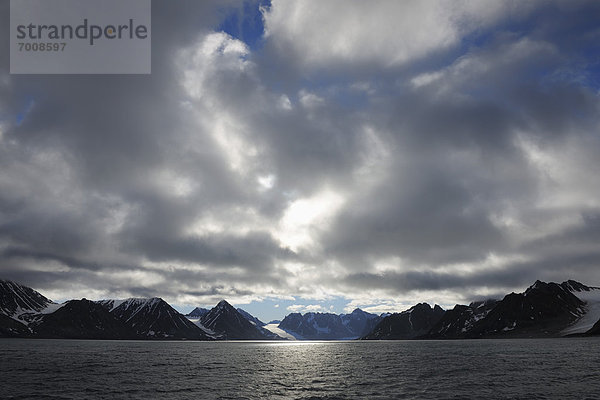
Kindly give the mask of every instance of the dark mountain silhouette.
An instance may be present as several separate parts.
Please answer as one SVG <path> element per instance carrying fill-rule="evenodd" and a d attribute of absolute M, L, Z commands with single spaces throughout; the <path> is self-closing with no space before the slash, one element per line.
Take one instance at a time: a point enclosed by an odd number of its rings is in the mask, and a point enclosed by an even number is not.
<path fill-rule="evenodd" d="M 191 318 L 199 318 L 210 311 L 209 309 L 197 307 L 189 313 L 185 315 L 186 317 Z"/>
<path fill-rule="evenodd" d="M 564 289 L 573 293 L 587 292 L 600 289 L 599 287 L 593 287 L 587 286 L 579 282 L 572 280 L 568 280 L 559 285 Z"/>
<path fill-rule="evenodd" d="M 489 301 L 482 303 L 474 303 L 468 306 L 458 305 L 451 310 L 447 311 L 437 324 L 422 338 L 452 339 L 463 338 L 557 337 L 564 335 L 565 328 L 572 326 L 588 312 L 586 302 L 577 296 L 584 298 L 585 294 L 598 291 L 596 287 L 589 287 L 573 280 L 569 280 L 560 284 L 537 281 L 523 293 L 512 293 L 506 296 L 500 301 Z"/>
<path fill-rule="evenodd" d="M 65 305 L 53 313 L 45 315 L 38 321 L 32 324 L 36 337 L 51 338 L 84 339 L 133 339 L 138 338 L 136 332 L 126 325 L 120 320 L 113 315 L 103 306 L 95 302 L 85 299 L 68 301 Z"/>
<path fill-rule="evenodd" d="M 561 331 L 583 314 L 583 307 L 585 303 L 559 284 L 542 282 L 538 280 L 522 294 L 512 293 L 506 296 L 481 320 L 476 323 L 467 333 L 466 337 L 525 337 L 558 336 Z"/>
<path fill-rule="evenodd" d="M 3 314 L 0 314 L 0 337 L 27 337 L 32 335 L 32 332 L 27 326 L 20 322 L 16 321 L 12 318 Z"/>
<path fill-rule="evenodd" d="M 200 318 L 199 323 L 204 327 L 216 333 L 219 338 L 229 340 L 265 340 L 278 338 L 276 336 L 258 327 L 252 323 L 243 315 L 226 301 L 222 300 L 211 310 Z"/>
<path fill-rule="evenodd" d="M 249 321 L 249 322 L 257 327 L 261 333 L 271 340 L 281 340 L 282 338 L 275 333 L 265 328 L 266 324 L 256 317 L 247 312 L 241 308 L 237 308 L 237 311 Z"/>
<path fill-rule="evenodd" d="M 309 313 L 291 313 L 279 324 L 279 328 L 300 338 L 322 340 L 355 338 L 361 336 L 367 339 L 405 339 L 424 338 L 433 339 L 539 337 L 554 337 L 568 335 L 600 335 L 600 289 L 569 280 L 560 284 L 537 281 L 522 294 L 511 293 L 499 301 L 491 300 L 456 306 L 445 312 L 438 306 L 431 307 L 427 304 L 418 304 L 403 312 L 389 315 L 384 318 L 358 309 L 349 314 Z M 62 304 L 54 303 L 33 289 L 10 281 L 0 281 L 0 337 L 80 338 L 91 339 L 181 339 L 210 340 L 214 339 L 249 340 L 282 339 L 265 328 L 261 321 L 243 310 L 237 310 L 224 300 L 211 310 L 196 309 L 194 315 L 201 315 L 196 325 L 160 298 L 92 301 L 86 300 L 72 300 Z"/>
<path fill-rule="evenodd" d="M 600 335 L 600 319 L 599 321 L 595 323 L 593 327 L 588 331 L 585 333 L 588 335 Z"/>
<path fill-rule="evenodd" d="M 477 322 L 486 317 L 489 312 L 496 306 L 498 300 L 487 300 L 485 301 L 475 302 L 468 305 L 457 305 L 452 309 L 445 312 L 441 318 L 430 330 L 423 338 L 437 339 L 441 338 L 450 339 L 464 338 L 467 332 L 469 332 Z"/>
<path fill-rule="evenodd" d="M 266 324 L 260 320 L 244 310 L 240 308 L 237 308 L 237 311 L 243 316 L 250 322 L 254 325 L 258 327 L 262 327 Z"/>
<path fill-rule="evenodd" d="M 427 334 L 436 323 L 441 319 L 444 314 L 444 310 L 436 304 L 433 308 L 428 303 L 420 303 L 401 313 L 395 313 L 385 318 L 368 334 L 363 337 L 367 340 L 382 340 L 405 339 L 412 339 Z"/>
<path fill-rule="evenodd" d="M 181 339 L 210 340 L 212 338 L 196 325 L 191 322 L 183 315 L 177 311 L 161 298 L 131 298 L 122 301 L 116 300 L 105 300 L 98 302 L 103 306 L 113 315 L 136 333 L 140 337 L 151 339 Z"/>

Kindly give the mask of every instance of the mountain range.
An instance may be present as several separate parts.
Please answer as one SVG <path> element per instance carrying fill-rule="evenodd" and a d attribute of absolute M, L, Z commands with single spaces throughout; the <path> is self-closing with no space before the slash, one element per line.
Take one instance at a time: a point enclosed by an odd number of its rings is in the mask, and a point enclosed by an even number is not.
<path fill-rule="evenodd" d="M 399 313 L 377 315 L 357 309 L 348 314 L 318 313 L 291 313 L 282 320 L 266 324 L 242 309 L 233 307 L 224 299 L 211 309 L 197 307 L 187 315 L 182 315 L 161 298 L 131 298 L 123 300 L 71 300 L 58 305 L 33 289 L 10 281 L 0 280 L 0 337 L 104 339 L 187 340 L 332 340 L 362 339 L 369 340 L 553 337 L 587 335 L 600 335 L 600 288 L 589 286 L 570 280 L 560 284 L 537 281 L 524 292 L 507 294 L 501 301 L 492 299 L 454 307 L 445 311 L 438 305 L 420 303 Z"/>
<path fill-rule="evenodd" d="M 332 340 L 355 339 L 360 337 L 368 333 L 382 320 L 381 316 L 369 313 L 359 309 L 355 309 L 352 313 L 339 315 L 331 313 L 318 313 L 310 312 L 303 315 L 299 313 L 293 313 L 288 315 L 279 323 L 278 328 L 285 331 L 300 340 Z"/>
<path fill-rule="evenodd" d="M 446 339 L 542 337 L 556 337 L 572 335 L 593 334 L 592 325 L 600 320 L 600 313 L 598 309 L 600 302 L 600 288 L 586 286 L 578 282 L 570 280 L 560 284 L 537 281 L 523 293 L 511 293 L 499 301 L 490 301 L 475 303 L 465 306 L 458 305 L 445 313 L 442 317 L 423 338 Z"/>

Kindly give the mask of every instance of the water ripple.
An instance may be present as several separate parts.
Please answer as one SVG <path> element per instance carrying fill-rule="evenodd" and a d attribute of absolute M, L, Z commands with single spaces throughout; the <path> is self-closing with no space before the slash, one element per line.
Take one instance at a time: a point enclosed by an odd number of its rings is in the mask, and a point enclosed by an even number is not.
<path fill-rule="evenodd" d="M 213 399 L 217 400 L 294 399 L 300 400 L 375 399 L 585 399 L 600 398 L 600 383 L 597 378 L 600 362 L 594 350 L 598 345 L 598 339 L 437 341 L 357 342 L 303 342 L 299 343 L 243 342 L 171 342 L 16 340 L 0 340 L 0 349 L 3 355 L 0 367 L 1 397 L 9 399 Z"/>

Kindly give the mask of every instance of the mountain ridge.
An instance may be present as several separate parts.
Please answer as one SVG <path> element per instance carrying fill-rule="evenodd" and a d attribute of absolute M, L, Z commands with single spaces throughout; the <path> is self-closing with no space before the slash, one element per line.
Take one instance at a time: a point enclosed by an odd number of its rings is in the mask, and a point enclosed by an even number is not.
<path fill-rule="evenodd" d="M 420 303 L 407 310 L 399 313 L 395 313 L 385 318 L 369 333 L 362 338 L 366 340 L 384 340 L 413 339 L 425 334 L 441 319 L 444 314 L 444 310 L 437 304 L 432 307 L 427 303 Z"/>
<path fill-rule="evenodd" d="M 185 317 L 159 297 L 92 301 L 86 299 L 72 300 L 58 305 L 31 288 L 11 281 L 0 280 L 0 337 L 80 338 L 101 339 L 255 340 L 301 339 L 326 340 L 353 339 L 462 339 L 485 338 L 552 337 L 600 334 L 600 287 L 588 286 L 573 280 L 558 283 L 537 281 L 521 293 L 510 293 L 500 300 L 489 300 L 460 305 L 445 311 L 436 305 L 432 307 L 425 303 L 420 303 L 400 313 L 376 315 L 357 309 L 348 314 L 316 313 L 290 313 L 279 323 L 266 324 L 240 308 L 236 309 L 224 299 L 210 310 L 197 307 Z"/>
<path fill-rule="evenodd" d="M 203 330 L 177 311 L 165 301 L 160 298 L 155 297 L 151 298 L 130 298 L 123 300 L 102 300 L 97 302 L 124 323 L 139 336 L 150 339 L 185 339 L 208 340 L 212 339 L 211 335 Z"/>
<path fill-rule="evenodd" d="M 214 332 L 221 338 L 228 340 L 266 340 L 281 339 L 276 335 L 272 334 L 248 319 L 249 317 L 256 318 L 247 313 L 243 314 L 232 306 L 226 300 L 221 300 L 216 306 L 207 313 L 201 316 L 199 320 L 200 324 Z"/>
<path fill-rule="evenodd" d="M 375 314 L 368 313 L 357 308 L 351 314 L 342 314 L 309 312 L 304 314 L 296 313 L 289 314 L 279 323 L 278 328 L 296 337 L 308 340 L 326 340 L 355 339 L 363 335 L 379 322 L 381 317 Z"/>

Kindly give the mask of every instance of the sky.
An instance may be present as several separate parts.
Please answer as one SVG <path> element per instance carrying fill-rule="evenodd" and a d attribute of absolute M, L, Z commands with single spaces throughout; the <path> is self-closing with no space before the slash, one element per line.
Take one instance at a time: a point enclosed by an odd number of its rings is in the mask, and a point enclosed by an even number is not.
<path fill-rule="evenodd" d="M 290 312 L 351 312 L 356 306 L 371 312 L 401 311 L 421 301 L 446 307 L 523 290 L 537 280 L 561 282 L 569 278 L 600 287 L 600 3 L 596 1 L 392 1 L 373 0 L 233 1 L 155 0 L 152 4 L 152 75 L 9 75 L 9 34 L 0 35 L 0 277 L 31 286 L 53 300 L 160 296 L 183 312 L 225 299 L 265 320 L 281 319 Z M 0 0 L 0 26 L 9 26 L 9 1 Z"/>

